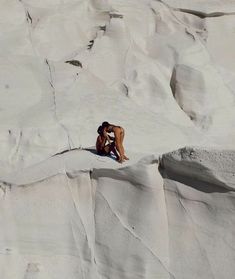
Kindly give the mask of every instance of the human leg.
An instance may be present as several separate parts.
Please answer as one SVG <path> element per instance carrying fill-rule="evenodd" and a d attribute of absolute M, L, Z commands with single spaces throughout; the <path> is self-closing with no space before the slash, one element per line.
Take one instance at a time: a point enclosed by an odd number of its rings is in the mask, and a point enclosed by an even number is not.
<path fill-rule="evenodd" d="M 129 159 L 125 154 L 124 145 L 123 147 L 123 142 L 125 134 L 125 130 L 122 128 L 120 136 L 120 139 L 123 151 L 123 157 L 125 160 L 129 160 Z"/>
<path fill-rule="evenodd" d="M 121 164 L 124 160 L 124 151 L 121 141 L 121 137 L 120 133 L 115 133 L 115 145 L 117 150 L 119 154 L 119 158 L 118 160 Z"/>
<path fill-rule="evenodd" d="M 114 154 L 115 155 L 117 160 L 119 160 L 119 154 L 118 154 L 116 149 L 115 144 L 113 141 L 111 145 L 111 150 Z"/>
<path fill-rule="evenodd" d="M 111 144 L 108 144 L 103 148 L 105 155 L 110 155 L 111 149 Z"/>

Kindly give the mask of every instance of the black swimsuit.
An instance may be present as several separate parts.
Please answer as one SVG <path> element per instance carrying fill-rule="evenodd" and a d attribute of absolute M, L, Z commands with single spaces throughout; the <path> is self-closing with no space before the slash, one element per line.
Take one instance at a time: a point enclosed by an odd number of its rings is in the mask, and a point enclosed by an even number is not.
<path fill-rule="evenodd" d="M 106 152 L 105 149 L 101 149 L 103 150 L 100 150 L 96 153 L 101 156 L 105 156 L 109 154 L 109 153 Z"/>

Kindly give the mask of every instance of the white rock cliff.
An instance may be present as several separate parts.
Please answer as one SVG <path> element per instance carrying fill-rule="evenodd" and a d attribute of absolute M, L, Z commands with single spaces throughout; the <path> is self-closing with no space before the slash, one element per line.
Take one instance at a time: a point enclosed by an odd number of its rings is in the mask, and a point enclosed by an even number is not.
<path fill-rule="evenodd" d="M 231 0 L 180 0 L 124 0 L 0 0 L 0 9 L 0 219 L 0 279 L 230 279 L 235 277 L 235 133 L 234 129 L 235 119 L 235 68 L 234 45 L 235 3 Z M 105 120 L 123 126 L 126 132 L 124 145 L 130 160 L 121 165 L 111 158 L 96 155 L 94 148 L 97 127 Z"/>

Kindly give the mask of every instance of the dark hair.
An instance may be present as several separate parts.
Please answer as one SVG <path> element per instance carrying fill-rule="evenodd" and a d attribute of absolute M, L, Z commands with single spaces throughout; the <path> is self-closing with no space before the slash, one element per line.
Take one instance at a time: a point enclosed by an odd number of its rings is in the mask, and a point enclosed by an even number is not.
<path fill-rule="evenodd" d="M 98 130 L 97 128 L 97 133 L 101 135 L 102 135 L 103 131 L 103 127 L 101 126 L 99 126 Z"/>
<path fill-rule="evenodd" d="M 110 126 L 110 124 L 106 121 L 102 123 L 102 127 L 104 128 Z"/>

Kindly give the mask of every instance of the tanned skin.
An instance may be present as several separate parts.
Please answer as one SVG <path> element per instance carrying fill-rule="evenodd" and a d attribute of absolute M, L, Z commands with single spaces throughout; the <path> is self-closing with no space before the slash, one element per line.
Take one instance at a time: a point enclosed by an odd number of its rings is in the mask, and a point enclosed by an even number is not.
<path fill-rule="evenodd" d="M 106 155 L 106 156 L 110 155 L 111 152 L 113 152 L 116 157 L 117 162 L 119 160 L 119 156 L 116 150 L 115 146 L 115 142 L 111 142 L 114 138 L 107 136 L 104 135 L 104 133 L 101 133 L 97 138 L 96 145 L 96 149 L 98 154 L 101 155 Z M 110 143 L 106 144 L 107 140 Z"/>
<path fill-rule="evenodd" d="M 126 160 L 130 160 L 129 159 L 125 154 L 125 151 L 123 146 L 123 142 L 125 134 L 125 130 L 122 127 L 113 125 L 106 122 L 103 122 L 102 127 L 103 125 L 104 130 L 103 134 L 107 139 L 107 141 L 109 136 L 108 133 L 114 133 L 115 143 L 116 148 L 119 154 L 119 157 L 118 162 L 123 163 L 125 159 Z"/>

